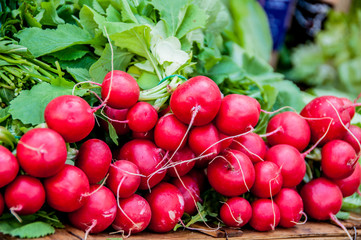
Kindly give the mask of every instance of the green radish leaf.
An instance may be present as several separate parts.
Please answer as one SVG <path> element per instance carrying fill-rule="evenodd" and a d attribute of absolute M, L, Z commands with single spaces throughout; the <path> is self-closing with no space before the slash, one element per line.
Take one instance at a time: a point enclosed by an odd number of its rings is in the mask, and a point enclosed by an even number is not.
<path fill-rule="evenodd" d="M 114 143 L 118 146 L 119 144 L 118 140 L 118 136 L 115 129 L 111 123 L 109 122 L 108 121 L 109 136 Z"/>
<path fill-rule="evenodd" d="M 336 218 L 340 220 L 345 220 L 349 219 L 350 215 L 350 213 L 348 212 L 340 211 L 336 214 Z"/>
<path fill-rule="evenodd" d="M 196 29 L 204 27 L 206 24 L 208 17 L 205 12 L 196 5 L 190 5 L 187 9 L 186 13 L 183 20 L 181 24 L 177 30 L 176 35 L 177 38 L 180 39 L 188 33 Z"/>
<path fill-rule="evenodd" d="M 7 108 L 1 108 L 0 111 L 0 123 L 7 119 L 10 115 L 9 111 L 8 113 L 9 107 L 5 107 Z"/>
<path fill-rule="evenodd" d="M 30 223 L 20 227 L 11 230 L 8 234 L 9 234 L 14 237 L 27 238 L 36 238 L 43 237 L 47 235 L 54 234 L 55 232 L 55 228 L 50 225 L 46 223 L 37 221 L 37 222 Z"/>
<path fill-rule="evenodd" d="M 59 17 L 56 10 L 60 3 L 59 2 L 61 1 L 57 0 L 52 0 L 48 2 L 41 2 L 41 9 L 40 13 L 34 18 L 38 19 L 41 24 L 51 26 L 56 26 L 62 24 L 66 23 L 65 22 L 62 18 Z"/>
<path fill-rule="evenodd" d="M 56 52 L 52 53 L 51 55 L 60 60 L 67 61 L 76 60 L 81 58 L 86 55 L 89 51 L 88 48 L 82 45 L 75 45 L 77 46 L 72 46 Z"/>

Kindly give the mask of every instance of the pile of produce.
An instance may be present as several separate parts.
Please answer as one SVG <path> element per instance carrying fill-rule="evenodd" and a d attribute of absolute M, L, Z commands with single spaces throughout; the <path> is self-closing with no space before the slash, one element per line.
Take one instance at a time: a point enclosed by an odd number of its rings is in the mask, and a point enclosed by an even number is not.
<path fill-rule="evenodd" d="M 7 77 L 1 77 L 0 144 L 0 232 L 23 238 L 34 238 L 54 233 L 56 228 L 63 228 L 65 223 L 85 231 L 85 235 L 109 231 L 117 232 L 124 237 L 144 231 L 167 232 L 181 228 L 192 228 L 192 223 L 203 222 L 212 231 L 224 226 L 238 228 L 249 226 L 258 231 L 272 231 L 278 226 L 289 228 L 310 219 L 338 221 L 336 216 L 344 203 L 345 209 L 354 210 L 360 207 L 358 194 L 361 178 L 359 159 L 361 152 L 361 132 L 357 100 L 330 96 L 315 97 L 306 104 L 299 88 L 268 66 L 272 44 L 264 12 L 256 1 L 243 1 L 242 8 L 237 8 L 239 1 L 190 0 L 114 1 L 87 0 L 74 3 L 70 1 L 27 1 L 7 6 L 0 16 L 2 37 L 0 44 L 0 73 Z M 357 200 L 347 200 L 348 195 Z"/>

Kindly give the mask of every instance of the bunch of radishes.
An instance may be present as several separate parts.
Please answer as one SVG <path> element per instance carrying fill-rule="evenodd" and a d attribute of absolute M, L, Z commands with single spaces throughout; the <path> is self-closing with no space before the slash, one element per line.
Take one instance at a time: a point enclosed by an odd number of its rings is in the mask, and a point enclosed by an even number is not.
<path fill-rule="evenodd" d="M 201 195 L 207 181 L 214 190 L 228 198 L 218 212 L 224 224 L 231 227 L 241 227 L 248 223 L 258 231 L 273 230 L 277 225 L 291 227 L 298 223 L 304 214 L 318 220 L 331 219 L 341 209 L 342 198 L 357 192 L 361 179 L 359 160 L 360 152 L 361 128 L 349 125 L 357 105 L 349 100 L 330 96 L 316 98 L 304 107 L 300 115 L 294 112 L 283 112 L 276 115 L 269 121 L 266 134 L 260 135 L 253 132 L 262 110 L 256 99 L 243 95 L 233 94 L 223 97 L 217 85 L 209 78 L 202 76 L 193 77 L 176 88 L 171 96 L 168 110 L 158 113 L 148 102 L 138 102 L 139 88 L 135 79 L 123 71 L 110 71 L 101 85 L 102 104 L 94 109 L 82 98 L 70 95 L 57 97 L 47 105 L 44 115 L 48 128 L 34 128 L 22 136 L 17 147 L 16 157 L 4 147 L 0 147 L 0 187 L 5 187 L 5 204 L 15 216 L 35 213 L 46 203 L 55 210 L 68 213 L 69 221 L 76 227 L 90 233 L 102 232 L 111 225 L 117 231 L 127 234 L 133 234 L 147 229 L 157 232 L 166 232 L 172 230 L 184 213 L 197 214 L 197 202 L 202 202 Z M 118 149 L 112 149 L 101 139 L 85 139 L 93 129 L 95 124 L 94 111 L 104 108 L 106 117 L 120 136 L 132 130 L 132 138 Z M 321 168 L 323 176 L 300 186 L 306 172 L 305 156 L 317 146 L 322 146 Z M 67 157 L 67 143 L 82 141 L 74 166 L 65 164 Z M 255 200 L 251 203 L 241 195 L 250 192 Z M 0 194 L 0 214 L 4 204 Z M 19 164 L 25 175 L 19 175 Z M 309 149 L 301 154 L 310 145 Z"/>

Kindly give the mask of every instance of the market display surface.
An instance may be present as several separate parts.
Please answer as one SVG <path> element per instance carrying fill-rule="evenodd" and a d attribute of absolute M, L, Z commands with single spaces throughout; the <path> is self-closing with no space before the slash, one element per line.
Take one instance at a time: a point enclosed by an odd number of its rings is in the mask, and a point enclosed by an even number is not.
<path fill-rule="evenodd" d="M 359 92 L 325 91 L 321 94 L 305 92 L 270 66 L 272 43 L 266 15 L 257 1 L 184 0 L 168 1 L 161 0 L 121 1 L 89 0 L 85 1 L 27 1 L 10 4 L 2 0 L 0 54 L 0 238 L 87 239 L 152 239 L 183 238 L 202 239 L 216 237 L 242 239 L 330 238 L 357 239 L 360 217 L 361 193 L 359 189 L 361 181 L 361 122 Z"/>

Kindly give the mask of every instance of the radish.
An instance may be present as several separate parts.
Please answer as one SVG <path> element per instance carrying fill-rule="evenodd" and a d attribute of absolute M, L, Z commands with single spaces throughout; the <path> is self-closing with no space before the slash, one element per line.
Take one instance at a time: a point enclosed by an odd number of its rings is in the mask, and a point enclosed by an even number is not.
<path fill-rule="evenodd" d="M 151 219 L 152 214 L 150 206 L 148 202 L 142 197 L 136 194 L 134 194 L 128 198 L 123 199 L 119 199 L 119 203 L 117 212 L 116 217 L 112 225 L 113 228 L 118 231 L 123 231 L 124 233 L 129 235 L 143 231 L 149 224 Z"/>
<path fill-rule="evenodd" d="M 4 210 L 5 206 L 3 195 L 2 195 L 0 191 L 0 216 L 1 216 Z"/>
<path fill-rule="evenodd" d="M 210 123 L 216 116 L 221 104 L 222 95 L 216 83 L 207 77 L 203 76 L 197 76 L 190 79 L 177 87 L 171 96 L 170 101 L 170 106 L 172 111 L 179 120 L 187 124 L 193 123 L 191 125 L 197 126 L 201 126 Z"/>
<path fill-rule="evenodd" d="M 361 168 L 359 163 L 357 163 L 353 172 L 350 176 L 345 178 L 336 180 L 332 180 L 340 189 L 344 198 L 350 196 L 355 193 L 358 189 L 361 183 Z"/>
<path fill-rule="evenodd" d="M 72 212 L 78 209 L 84 205 L 89 194 L 89 182 L 87 177 L 84 172 L 80 169 L 74 166 L 66 164 L 60 172 L 53 176 L 44 180 L 44 185 L 46 193 L 47 202 L 50 206 L 56 210 L 64 212 Z"/>
<path fill-rule="evenodd" d="M 119 198 L 127 198 L 134 194 L 138 188 L 140 184 L 141 180 L 139 169 L 134 163 L 126 160 L 119 160 L 110 166 L 109 172 L 109 176 L 107 179 L 106 184 L 113 193 Z"/>
<path fill-rule="evenodd" d="M 218 156 L 208 165 L 207 172 L 208 180 L 211 186 L 219 193 L 223 195 L 231 197 L 234 196 L 238 196 L 250 190 L 253 185 L 255 181 L 255 170 L 251 161 L 246 155 L 239 151 L 230 149 L 224 151 Z"/>
<path fill-rule="evenodd" d="M 281 175 L 281 170 L 275 163 L 268 161 L 260 162 L 254 165 L 255 173 L 255 180 L 253 185 L 250 191 L 256 196 L 262 198 L 266 198 L 271 197 L 277 194 L 281 189 L 283 182 L 282 173 Z"/>
<path fill-rule="evenodd" d="M 268 142 L 271 146 L 279 144 L 286 144 L 290 145 L 294 147 L 300 151 L 304 150 L 310 142 L 311 135 L 310 128 L 306 120 L 298 114 L 294 112 L 283 112 L 272 117 L 267 126 L 267 133 L 270 133 L 276 130 L 273 134 L 269 134 L 267 137 Z M 280 131 L 276 131 L 279 127 Z"/>
<path fill-rule="evenodd" d="M 251 219 L 249 223 L 251 227 L 258 231 L 267 231 L 274 230 L 279 223 L 280 221 L 280 212 L 279 208 L 276 203 L 268 199 L 259 199 L 251 203 L 252 209 L 252 215 Z"/>
<path fill-rule="evenodd" d="M 152 215 L 150 223 L 148 227 L 151 231 L 158 232 L 167 232 L 172 230 L 181 218 L 184 212 L 184 200 L 183 196 L 179 190 L 173 185 L 169 183 L 163 182 L 152 189 L 151 193 L 149 193 L 146 197 L 151 209 Z"/>
<path fill-rule="evenodd" d="M 112 158 L 112 154 L 110 149 L 108 145 L 104 141 L 97 139 L 90 139 L 83 143 L 79 150 L 75 164 L 78 167 L 87 175 L 90 184 L 94 184 L 97 183 L 105 177 L 108 171 Z"/>
<path fill-rule="evenodd" d="M 221 152 L 226 149 L 229 148 L 233 141 L 233 138 L 231 136 L 224 134 L 221 132 L 219 132 L 219 137 L 221 142 L 219 143 L 220 147 L 220 152 Z"/>
<path fill-rule="evenodd" d="M 192 151 L 198 156 L 202 156 L 207 155 L 196 162 L 196 166 L 202 168 L 206 167 L 210 160 L 219 154 L 220 150 L 219 137 L 219 133 L 217 129 L 212 123 L 202 126 L 195 127 L 190 131 L 189 135 L 188 144 Z"/>
<path fill-rule="evenodd" d="M 306 171 L 306 164 L 303 155 L 294 147 L 290 145 L 284 144 L 279 144 L 272 147 L 268 150 L 266 155 L 265 160 L 275 163 L 280 168 L 283 182 L 283 187 L 287 187 L 289 188 L 297 186 L 303 179 L 305 175 Z"/>
<path fill-rule="evenodd" d="M 18 176 L 15 180 L 8 185 L 5 190 L 4 197 L 6 205 L 13 214 L 26 215 L 33 214 L 38 211 L 42 207 L 45 202 L 45 191 L 43 186 L 41 182 L 36 178 L 29 176 L 21 175 L 23 176 Z"/>
<path fill-rule="evenodd" d="M 174 165 L 172 167 L 168 169 L 167 174 L 172 177 L 176 177 L 177 175 L 182 176 L 186 175 L 194 166 L 196 161 L 192 160 L 195 158 L 195 154 L 192 152 L 188 146 L 185 146 L 185 147 L 179 150 L 175 153 L 171 152 L 169 155 L 174 157 L 170 160 L 170 165 Z M 189 160 L 191 161 L 186 161 Z"/>
<path fill-rule="evenodd" d="M 248 96 L 244 95 L 236 94 L 230 94 L 223 98 L 220 108 L 215 119 L 215 124 L 218 130 L 224 134 L 233 135 L 237 135 L 242 133 L 246 131 L 246 128 L 256 126 L 259 119 L 261 107 L 257 100 Z"/>
<path fill-rule="evenodd" d="M 104 111 L 106 115 L 108 120 L 112 125 L 116 131 L 117 135 L 123 135 L 127 134 L 130 130 L 128 124 L 126 123 L 126 119 L 128 111 L 128 109 L 120 109 L 110 108 L 109 106 L 105 106 Z M 105 121 L 101 121 L 103 127 L 108 131 L 108 123 Z"/>
<path fill-rule="evenodd" d="M 192 177 L 196 182 L 200 190 L 200 192 L 203 192 L 206 188 L 208 185 L 207 177 L 205 173 L 205 170 L 202 170 L 193 168 L 190 172 L 187 173 L 187 175 Z"/>
<path fill-rule="evenodd" d="M 18 161 L 15 157 L 8 149 L 1 145 L 0 146 L 0 167 L 1 165 L 0 172 L 0 188 L 3 187 L 8 184 L 15 179 L 19 171 L 19 165 Z"/>
<path fill-rule="evenodd" d="M 136 132 L 132 131 L 132 138 L 135 139 L 144 139 L 152 141 L 154 141 L 154 133 L 153 128 L 152 130 L 145 132 Z"/>
<path fill-rule="evenodd" d="M 361 128 L 355 125 L 351 125 L 349 128 L 349 130 L 352 132 L 347 132 L 343 139 L 343 140 L 347 142 L 353 147 L 357 154 L 358 153 L 360 152 L 361 133 Z M 351 134 L 351 133 L 354 135 L 353 137 Z M 355 138 L 356 136 L 356 140 Z"/>
<path fill-rule="evenodd" d="M 274 201 L 277 205 L 279 207 L 280 213 L 280 220 L 279 225 L 283 227 L 288 228 L 295 226 L 300 220 L 303 214 L 303 202 L 301 196 L 293 189 L 288 188 L 284 188 L 275 196 Z"/>
<path fill-rule="evenodd" d="M 311 133 L 311 142 L 315 143 L 325 134 L 332 119 L 332 123 L 327 133 L 320 143 L 323 144 L 331 140 L 338 139 L 342 139 L 347 132 L 342 123 L 348 127 L 351 119 L 349 112 L 344 108 L 344 104 L 342 100 L 336 97 L 332 96 L 322 96 L 314 99 L 304 107 L 300 114 L 301 116 L 305 117 L 310 127 Z M 339 115 L 342 121 L 339 120 Z"/>
<path fill-rule="evenodd" d="M 229 199 L 224 203 L 220 209 L 220 217 L 224 224 L 225 224 L 229 227 L 239 228 L 243 226 L 248 223 L 252 216 L 252 208 L 250 203 L 245 199 L 241 197 L 234 197 Z"/>
<path fill-rule="evenodd" d="M 267 148 L 265 143 L 261 137 L 257 134 L 252 132 L 247 133 L 247 134 L 239 136 L 235 138 L 230 146 L 231 149 L 239 150 L 240 151 L 247 155 L 253 163 L 257 163 L 258 162 L 263 161 L 264 158 L 266 154 Z"/>
<path fill-rule="evenodd" d="M 79 141 L 85 138 L 92 130 L 95 124 L 95 119 L 93 115 L 93 111 L 88 103 L 83 99 L 77 96 L 71 95 L 64 95 L 55 98 L 48 103 L 45 109 L 44 115 L 45 121 L 50 129 L 52 129 L 59 133 L 64 139 L 65 141 L 70 143 Z"/>
<path fill-rule="evenodd" d="M 185 145 L 187 140 L 186 136 L 187 130 L 187 126 L 177 119 L 174 114 L 167 114 L 159 119 L 159 120 L 155 127 L 154 132 L 154 140 L 157 146 L 163 149 L 171 151 L 175 151 L 176 149 L 181 148 Z"/>
<path fill-rule="evenodd" d="M 139 132 L 146 132 L 150 130 L 154 127 L 157 122 L 158 118 L 158 116 L 157 112 L 152 105 L 146 102 L 137 102 L 135 105 L 130 108 L 127 114 L 127 121 L 129 127 L 132 131 Z"/>
<path fill-rule="evenodd" d="M 103 186 L 97 185 L 92 185 L 89 190 L 94 193 L 89 196 L 87 200 L 83 206 L 75 211 L 68 214 L 68 217 L 71 224 L 77 228 L 87 232 L 85 233 L 98 233 L 103 231 L 109 227 L 112 223 L 116 217 L 117 209 L 116 200 L 112 192 L 107 188 Z"/>
<path fill-rule="evenodd" d="M 145 175 L 141 179 L 139 189 L 143 190 L 154 187 L 157 184 L 163 179 L 166 173 L 166 169 L 162 169 L 162 162 L 164 157 L 163 153 L 165 152 L 161 149 L 156 147 L 154 143 L 148 140 L 136 139 L 130 141 L 123 145 L 118 154 L 117 159 L 121 159 L 130 161 L 134 163 L 139 168 L 140 174 Z"/>
<path fill-rule="evenodd" d="M 321 161 L 321 165 L 323 173 L 329 178 L 334 179 L 341 179 L 350 176 L 353 172 L 358 159 L 355 151 L 353 147 L 348 143 L 342 140 L 333 140 L 323 145 L 321 152 L 322 156 Z"/>
<path fill-rule="evenodd" d="M 20 165 L 23 170 L 31 176 L 43 178 L 52 176 L 59 172 L 64 166 L 65 162 L 67 158 L 67 152 L 66 145 L 62 137 L 58 133 L 51 129 L 45 128 L 35 128 L 30 130 L 22 136 L 17 146 L 17 156 Z"/>
<path fill-rule="evenodd" d="M 350 100 L 346 98 L 340 98 L 343 102 L 343 107 L 348 113 L 351 119 L 354 117 L 356 111 L 355 107 L 355 103 L 354 103 Z"/>
<path fill-rule="evenodd" d="M 105 77 L 101 86 L 101 95 L 103 100 L 105 104 L 113 108 L 119 109 L 128 108 L 132 106 L 137 102 L 139 98 L 140 90 L 138 85 L 136 81 L 132 76 L 125 72 L 118 70 L 114 70 L 107 73 Z"/>
<path fill-rule="evenodd" d="M 172 179 L 171 182 L 174 185 L 179 189 L 183 196 L 184 200 L 184 212 L 190 215 L 192 215 L 197 212 L 197 208 L 196 203 L 201 201 L 200 195 L 200 191 L 197 182 L 191 177 L 186 175 L 181 177 Z"/>

